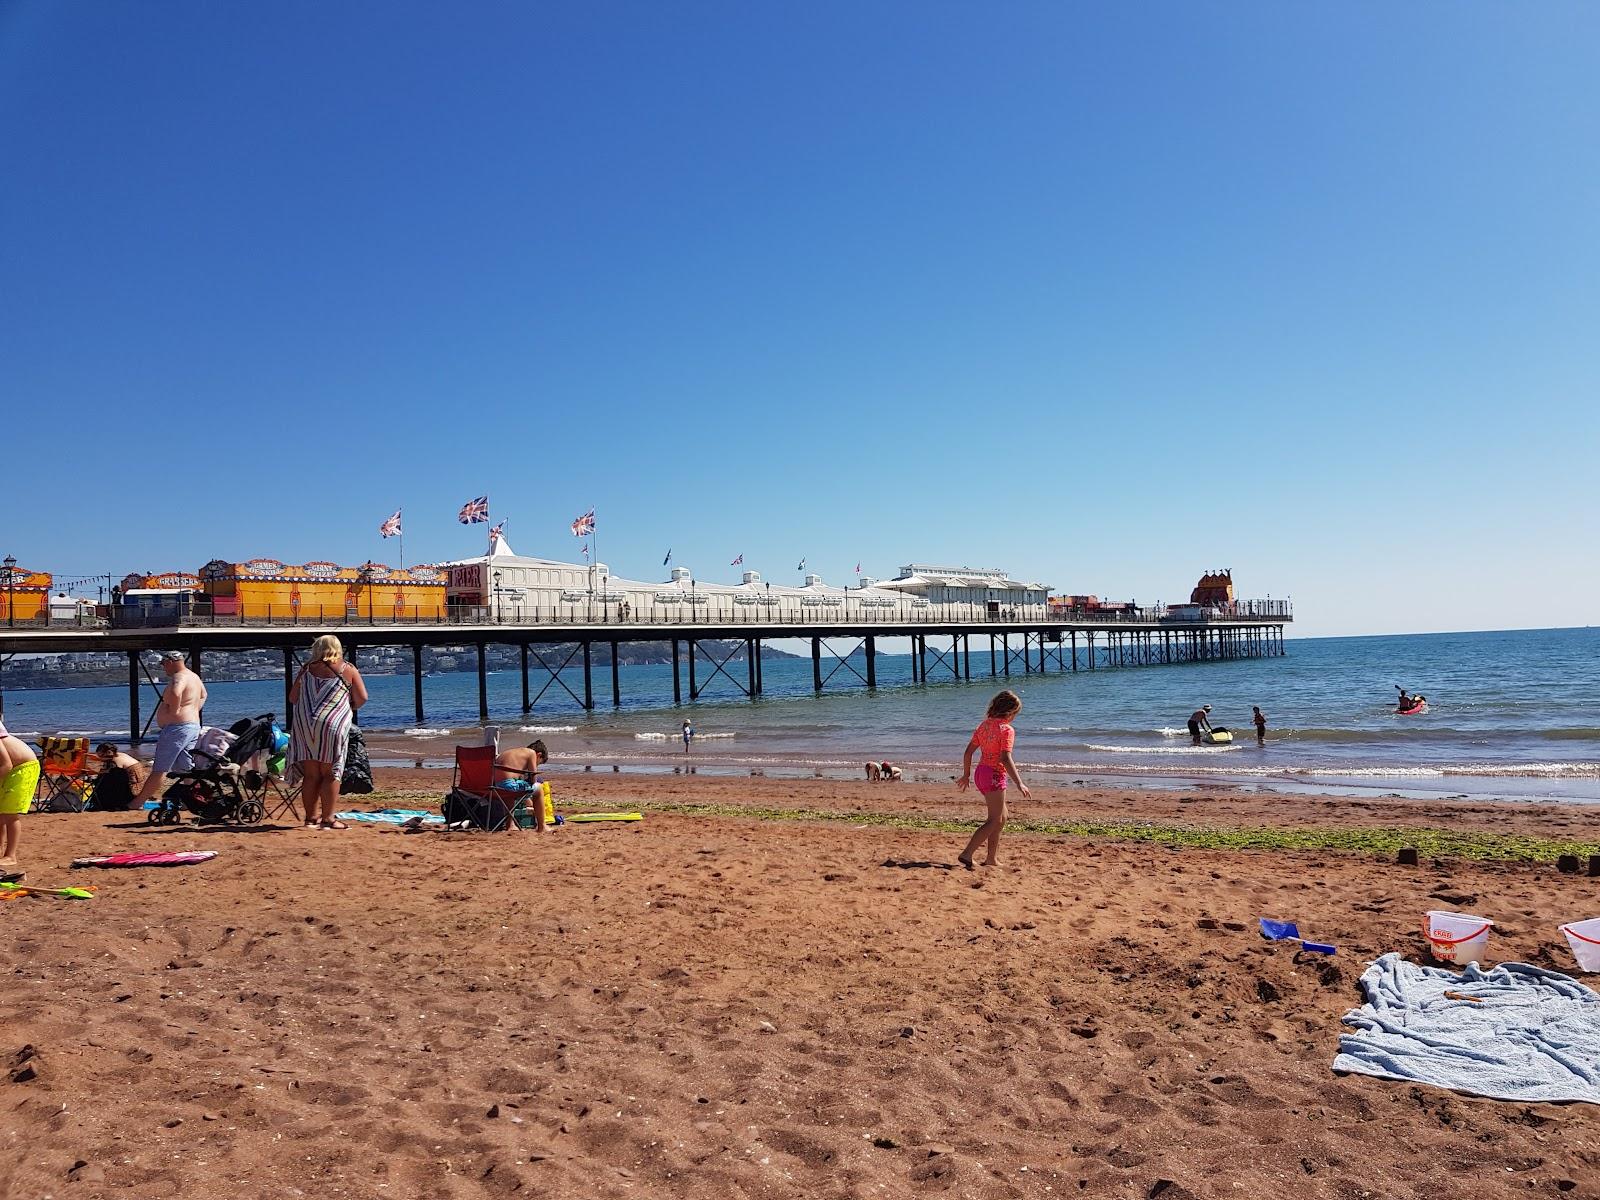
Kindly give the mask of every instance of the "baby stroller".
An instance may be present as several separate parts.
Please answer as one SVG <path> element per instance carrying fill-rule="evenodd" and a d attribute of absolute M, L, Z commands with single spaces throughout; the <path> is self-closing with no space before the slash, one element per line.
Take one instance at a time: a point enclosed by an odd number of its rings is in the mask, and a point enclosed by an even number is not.
<path fill-rule="evenodd" d="M 158 807 L 149 813 L 150 824 L 179 824 L 185 809 L 204 822 L 235 822 L 242 825 L 256 824 L 264 818 L 262 771 L 251 763 L 260 754 L 263 761 L 274 752 L 277 735 L 272 713 L 236 721 L 222 736 L 210 739 L 208 730 L 191 754 L 196 764 L 190 771 L 176 772 Z"/>

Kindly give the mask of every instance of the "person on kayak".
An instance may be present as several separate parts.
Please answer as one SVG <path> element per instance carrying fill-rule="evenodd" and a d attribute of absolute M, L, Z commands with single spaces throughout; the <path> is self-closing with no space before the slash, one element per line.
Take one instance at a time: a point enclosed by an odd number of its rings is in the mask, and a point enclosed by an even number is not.
<path fill-rule="evenodd" d="M 1426 697 L 1420 694 L 1407 694 L 1405 690 L 1396 685 L 1399 694 L 1396 712 L 1402 714 L 1408 714 L 1416 711 L 1426 704 Z"/>

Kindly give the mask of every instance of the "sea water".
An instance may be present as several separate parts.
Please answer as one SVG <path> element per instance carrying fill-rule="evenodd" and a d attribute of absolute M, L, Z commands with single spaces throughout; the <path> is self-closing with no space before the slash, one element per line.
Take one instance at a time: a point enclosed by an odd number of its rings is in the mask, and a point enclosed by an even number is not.
<path fill-rule="evenodd" d="M 953 680 L 949 663 L 929 659 L 927 683 L 913 684 L 908 655 L 879 655 L 876 692 L 863 687 L 864 659 L 824 657 L 824 693 L 815 696 L 810 657 L 763 660 L 764 697 L 751 703 L 736 688 L 747 681 L 746 663 L 733 660 L 719 674 L 703 654 L 697 662 L 702 698 L 674 708 L 670 665 L 620 666 L 621 707 L 612 707 L 609 668 L 593 672 L 595 710 L 584 712 L 582 670 L 568 669 L 556 685 L 533 672 L 534 711 L 521 712 L 521 679 L 516 671 L 493 672 L 488 679 L 491 720 L 508 737 L 543 736 L 560 761 L 646 766 L 681 760 L 680 721 L 691 717 L 697 734 L 692 759 L 704 769 L 859 775 L 866 759 L 889 760 L 927 778 L 948 777 L 993 691 L 1016 689 L 1026 704 L 1017 724 L 1019 764 L 1047 778 L 1123 777 L 1154 783 L 1222 783 L 1600 801 L 1600 630 L 1559 630 L 1288 640 L 1286 657 L 1117 669 L 1026 672 L 1014 657 L 1010 675 L 991 678 L 988 638 L 972 638 L 971 682 Z M 410 676 L 368 676 L 371 701 L 360 717 L 375 742 L 392 754 L 412 744 L 421 758 L 456 740 L 476 741 L 477 677 L 469 672 L 425 679 L 426 723 L 414 721 Z M 7 722 L 13 730 L 127 737 L 127 698 L 121 687 L 6 692 Z M 282 708 L 282 682 L 211 683 L 207 719 L 215 724 Z M 1235 730 L 1230 747 L 1194 747 L 1184 726 L 1190 712 L 1209 702 L 1213 723 Z M 1394 713 L 1395 684 L 1429 697 L 1426 713 L 1404 717 Z M 1266 745 L 1256 746 L 1250 706 L 1259 704 L 1269 719 Z M 155 701 L 148 688 L 141 704 L 147 716 Z"/>

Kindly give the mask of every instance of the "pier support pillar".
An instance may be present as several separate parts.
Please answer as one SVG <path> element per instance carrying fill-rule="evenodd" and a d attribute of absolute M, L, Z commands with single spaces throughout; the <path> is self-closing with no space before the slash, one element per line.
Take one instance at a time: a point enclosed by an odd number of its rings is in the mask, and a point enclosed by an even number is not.
<path fill-rule="evenodd" d="M 680 641 L 675 637 L 671 639 L 673 676 L 673 695 L 675 706 L 682 703 L 680 671 Z"/>
<path fill-rule="evenodd" d="M 991 677 L 995 677 L 997 673 L 996 662 L 996 648 L 995 635 L 991 633 L 989 636 L 990 644 L 990 655 Z"/>
<path fill-rule="evenodd" d="M 138 651 L 128 651 L 129 710 L 130 718 L 130 744 L 135 747 L 140 744 L 142 731 L 139 697 L 140 675 L 140 656 Z M 285 650 L 286 657 L 290 651 Z"/>
<path fill-rule="evenodd" d="M 290 694 L 293 683 L 295 662 L 293 652 L 288 646 L 281 648 L 283 663 L 283 718 L 282 725 L 286 730 L 292 727 L 292 703 L 290 699 Z"/>
<path fill-rule="evenodd" d="M 875 648 L 875 637 L 867 636 L 864 640 L 864 644 L 866 663 L 866 673 L 867 687 L 874 690 L 877 686 L 875 664 L 876 653 Z"/>
<path fill-rule="evenodd" d="M 424 704 L 422 662 L 422 647 L 420 643 L 414 643 L 411 648 L 413 660 L 412 667 L 413 683 L 414 717 L 419 727 L 424 723 Z"/>
<path fill-rule="evenodd" d="M 1003 662 L 1003 672 L 1005 677 L 1009 677 L 1011 656 L 1009 650 L 1009 634 L 1003 634 L 1000 636 Z"/>
<path fill-rule="evenodd" d="M 756 693 L 759 695 L 764 693 L 764 684 L 761 639 L 757 638 L 754 641 L 754 656 L 756 679 Z"/>
<path fill-rule="evenodd" d="M 528 660 L 529 654 L 529 647 L 527 642 L 523 642 L 519 645 L 520 656 L 522 712 L 526 713 L 530 712 L 532 707 L 530 693 Z"/>
<path fill-rule="evenodd" d="M 747 671 L 747 696 L 753 699 L 756 694 L 756 670 L 754 642 L 754 638 L 746 638 Z"/>
<path fill-rule="evenodd" d="M 687 658 L 689 693 L 691 701 L 698 699 L 698 690 L 696 678 L 695 639 L 691 636 L 687 641 Z"/>
<path fill-rule="evenodd" d="M 584 706 L 586 710 L 592 711 L 593 707 L 592 682 L 592 643 L 586 639 L 582 644 L 584 680 Z"/>
<path fill-rule="evenodd" d="M 970 653 L 970 633 L 961 635 L 963 651 L 963 668 L 964 678 L 970 682 L 971 676 Z"/>
<path fill-rule="evenodd" d="M 821 671 L 821 650 L 819 637 L 812 637 L 811 642 L 811 652 L 813 671 L 814 691 L 818 693 L 822 691 L 823 683 Z"/>
<path fill-rule="evenodd" d="M 1071 668 L 1074 673 L 1078 672 L 1078 668 L 1077 632 L 1074 630 L 1070 632 L 1071 650 Z"/>
<path fill-rule="evenodd" d="M 489 717 L 487 697 L 486 664 L 486 644 L 480 640 L 476 645 L 477 661 L 478 702 L 480 722 L 487 723 Z"/>
<path fill-rule="evenodd" d="M 951 656 L 952 675 L 958 682 L 961 678 L 960 659 L 960 635 L 952 635 Z"/>
<path fill-rule="evenodd" d="M 619 643 L 614 640 L 610 643 L 611 657 L 611 676 L 613 707 L 620 707 L 619 666 L 618 660 L 619 648 Z"/>

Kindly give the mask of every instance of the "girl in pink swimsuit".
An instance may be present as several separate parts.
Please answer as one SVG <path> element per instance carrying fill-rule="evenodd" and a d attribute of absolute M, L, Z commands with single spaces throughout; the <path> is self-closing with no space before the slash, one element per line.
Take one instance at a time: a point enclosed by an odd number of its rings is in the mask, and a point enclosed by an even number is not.
<path fill-rule="evenodd" d="M 975 781 L 986 802 L 987 817 L 969 841 L 958 860 L 969 870 L 974 869 L 973 854 L 980 845 L 987 844 L 987 853 L 983 865 L 994 865 L 998 860 L 999 837 L 1008 817 L 1005 794 L 1009 780 L 1015 782 L 1023 798 L 1030 798 L 1029 789 L 1020 781 L 1012 754 L 1016 735 L 1011 723 L 1021 711 L 1021 700 L 1014 692 L 1007 690 L 997 694 L 989 704 L 985 720 L 975 730 L 965 750 L 962 775 L 958 782 L 958 789 L 964 792 L 972 781 L 972 760 L 975 752 L 982 754 Z"/>

